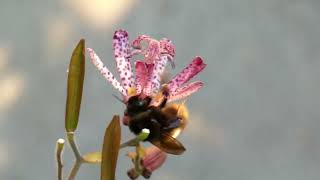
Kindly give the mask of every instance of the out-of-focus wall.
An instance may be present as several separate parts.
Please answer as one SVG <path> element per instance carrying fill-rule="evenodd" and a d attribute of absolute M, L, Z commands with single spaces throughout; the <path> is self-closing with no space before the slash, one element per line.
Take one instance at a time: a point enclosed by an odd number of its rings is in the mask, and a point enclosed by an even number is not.
<path fill-rule="evenodd" d="M 176 47 L 176 69 L 172 71 L 172 76 L 181 69 L 196 55 L 201 55 L 208 65 L 205 71 L 194 79 L 204 81 L 205 87 L 190 98 L 187 103 L 190 108 L 190 124 L 180 139 L 185 145 L 188 151 L 182 156 L 170 156 L 164 166 L 153 174 L 153 179 L 220 180 L 271 180 L 317 179 L 320 175 L 320 133 L 319 129 L 320 105 L 320 22 L 320 1 L 316 0 L 241 0 L 210 0 L 198 1 L 184 0 L 176 1 L 164 0 L 160 1 L 124 0 L 67 0 L 50 1 L 32 0 L 28 1 L 2 0 L 0 6 L 0 179 L 55 179 L 56 175 L 54 153 L 55 140 L 63 136 L 67 68 L 72 50 L 80 38 L 85 38 L 87 46 L 95 49 L 104 62 L 115 72 L 112 51 L 112 36 L 115 29 L 122 28 L 129 31 L 131 39 L 140 34 L 147 34 L 157 38 L 166 37 L 172 40 Z M 124 107 L 111 96 L 117 92 L 111 88 L 88 60 L 85 81 L 84 94 L 77 138 L 82 152 L 95 151 L 100 149 L 105 127 L 114 114 L 122 114 Z M 127 179 L 126 171 L 132 166 L 125 154 L 128 150 L 121 150 L 117 173 L 118 179 Z M 76 179 L 99 179 L 99 167 L 83 165 Z M 73 156 L 68 149 L 64 155 L 67 170 L 71 166 Z M 133 137 L 128 131 L 123 129 L 123 140 Z"/>

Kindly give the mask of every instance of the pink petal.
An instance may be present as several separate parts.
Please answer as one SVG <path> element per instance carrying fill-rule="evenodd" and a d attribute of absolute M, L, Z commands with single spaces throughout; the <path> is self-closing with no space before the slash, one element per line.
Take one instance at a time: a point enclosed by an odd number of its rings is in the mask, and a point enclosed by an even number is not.
<path fill-rule="evenodd" d="M 105 78 L 108 82 L 112 84 L 114 88 L 118 90 L 123 96 L 125 96 L 127 95 L 125 90 L 124 89 L 121 85 L 113 75 L 107 68 L 103 63 L 98 56 L 92 49 L 88 48 L 87 47 L 91 61 L 96 67 L 99 71 Z"/>
<path fill-rule="evenodd" d="M 121 80 L 121 84 L 124 88 L 126 90 L 133 85 L 134 80 L 132 75 L 132 71 L 130 61 L 130 55 L 129 40 L 128 33 L 123 30 L 119 30 L 114 33 L 113 41 L 114 57 L 115 55 L 116 64 Z"/>
<path fill-rule="evenodd" d="M 148 75 L 148 71 L 145 63 L 139 60 L 138 59 L 135 63 L 136 75 L 135 79 L 137 94 L 140 94 L 145 86 L 147 81 Z"/>
<path fill-rule="evenodd" d="M 149 41 L 148 47 L 145 54 L 145 61 L 148 63 L 154 63 L 159 60 L 160 54 L 160 45 L 159 41 L 153 39 Z"/>
<path fill-rule="evenodd" d="M 144 72 L 148 72 L 147 74 L 145 73 L 142 75 L 146 78 L 143 79 L 144 81 L 142 88 L 145 95 L 149 96 L 158 92 L 160 88 L 160 82 L 162 73 L 163 74 L 166 64 L 168 61 L 168 57 L 166 56 L 161 56 L 159 60 L 154 63 L 148 64 L 149 63 L 144 63 L 146 67 L 146 69 L 144 69 Z M 143 62 L 139 61 L 139 66 L 143 66 Z M 138 76 L 137 66 L 136 64 L 136 72 Z M 140 87 L 137 86 L 139 90 Z M 142 67 L 139 68 L 143 69 Z"/>
<path fill-rule="evenodd" d="M 177 90 L 180 86 L 187 82 L 193 77 L 203 70 L 206 66 L 201 58 L 202 57 L 195 57 L 191 63 L 178 74 L 168 83 L 168 86 L 171 92 L 173 92 Z"/>
<path fill-rule="evenodd" d="M 168 61 L 168 57 L 166 56 L 161 56 L 159 60 L 155 62 L 155 64 L 154 68 L 152 72 L 151 78 L 152 84 L 152 91 L 153 93 L 157 93 L 159 91 L 160 87 L 160 83 L 161 77 L 165 69 L 166 64 Z"/>
<path fill-rule="evenodd" d="M 142 49 L 143 47 L 141 45 L 142 41 L 147 40 L 145 41 L 149 41 L 151 38 L 149 36 L 145 35 L 141 35 L 139 36 L 135 39 L 134 39 L 132 43 L 132 47 L 136 48 L 137 49 Z"/>
<path fill-rule="evenodd" d="M 153 84 L 152 77 L 154 68 L 154 64 L 150 64 L 144 63 L 146 64 L 147 72 L 148 72 L 147 76 L 147 80 L 144 88 L 143 89 L 143 94 L 149 96 L 152 94 L 152 88 Z"/>
<path fill-rule="evenodd" d="M 144 59 L 146 63 L 155 63 L 155 61 L 159 60 L 160 54 L 161 56 L 160 42 L 146 35 L 140 35 L 133 41 L 132 46 L 132 47 L 136 49 L 132 51 L 132 55 L 136 55 L 139 54 L 144 56 Z M 164 44 L 163 46 L 165 46 Z M 144 43 L 146 44 L 143 44 Z"/>
<path fill-rule="evenodd" d="M 203 83 L 198 81 L 196 81 L 179 88 L 174 92 L 171 93 L 168 99 L 168 103 L 169 102 L 175 101 L 180 99 L 185 98 L 196 92 L 201 88 L 203 87 Z"/>
<path fill-rule="evenodd" d="M 171 41 L 172 40 L 170 40 L 166 38 L 162 38 L 160 41 L 160 46 L 162 55 L 163 54 L 167 54 L 171 56 L 173 58 L 175 55 L 175 48 Z"/>

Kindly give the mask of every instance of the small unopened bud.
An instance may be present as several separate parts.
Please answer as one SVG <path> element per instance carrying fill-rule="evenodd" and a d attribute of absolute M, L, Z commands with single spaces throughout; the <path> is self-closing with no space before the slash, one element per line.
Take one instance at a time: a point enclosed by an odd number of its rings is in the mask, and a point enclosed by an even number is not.
<path fill-rule="evenodd" d="M 152 172 L 146 169 L 143 169 L 142 174 L 142 175 L 145 179 L 149 179 L 151 177 L 152 173 Z"/>
<path fill-rule="evenodd" d="M 139 177 L 139 173 L 138 175 L 133 167 L 132 169 L 130 169 L 127 173 L 128 177 L 132 180 L 134 180 L 138 178 Z"/>
<path fill-rule="evenodd" d="M 56 145 L 56 152 L 57 154 L 61 154 L 63 150 L 64 146 L 65 140 L 60 138 L 60 139 L 57 140 Z"/>

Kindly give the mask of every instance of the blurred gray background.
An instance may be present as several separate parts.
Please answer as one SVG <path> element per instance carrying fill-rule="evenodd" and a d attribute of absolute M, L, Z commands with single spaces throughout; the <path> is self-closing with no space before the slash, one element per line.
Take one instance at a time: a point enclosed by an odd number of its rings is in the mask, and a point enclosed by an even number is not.
<path fill-rule="evenodd" d="M 33 179 L 56 179 L 54 148 L 56 139 L 64 136 L 64 112 L 65 106 L 67 69 L 71 53 L 80 38 L 85 38 L 87 47 L 95 49 L 103 61 L 115 72 L 112 50 L 112 34 L 118 28 L 128 29 L 131 39 L 140 34 L 147 34 L 156 38 L 167 37 L 176 45 L 176 69 L 172 71 L 172 76 L 182 69 L 195 55 L 201 55 L 209 66 L 195 79 L 205 81 L 205 87 L 188 100 L 191 116 L 189 125 L 180 138 L 188 150 L 181 156 L 170 156 L 164 166 L 153 174 L 152 179 L 191 180 L 271 180 L 319 179 L 320 175 L 320 120 L 320 60 L 320 0 L 209 0 L 203 1 L 181 0 L 177 1 L 169 0 L 61 0 L 53 1 L 31 0 L 0 0 L 0 180 Z M 81 152 L 95 151 L 100 149 L 104 131 L 113 114 L 122 114 L 124 107 L 111 96 L 117 92 L 105 81 L 92 64 L 87 59 L 84 93 L 80 120 L 77 137 Z M 76 179 L 99 179 L 100 166 L 83 165 Z M 132 165 L 125 154 L 129 149 L 121 150 L 117 173 L 118 179 L 127 179 L 126 172 Z M 65 170 L 69 170 L 74 157 L 68 148 L 64 154 Z M 127 129 L 123 128 L 123 141 L 132 137 Z"/>

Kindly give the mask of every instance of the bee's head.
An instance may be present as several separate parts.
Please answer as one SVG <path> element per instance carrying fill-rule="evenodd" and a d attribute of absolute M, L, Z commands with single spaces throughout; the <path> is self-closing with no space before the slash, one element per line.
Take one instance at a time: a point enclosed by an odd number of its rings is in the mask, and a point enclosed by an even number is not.
<path fill-rule="evenodd" d="M 151 101 L 151 98 L 147 96 L 148 97 L 143 98 L 140 98 L 139 96 L 134 96 L 130 97 L 127 103 L 127 111 L 128 115 L 134 114 L 140 112 L 145 111 L 148 107 Z"/>

